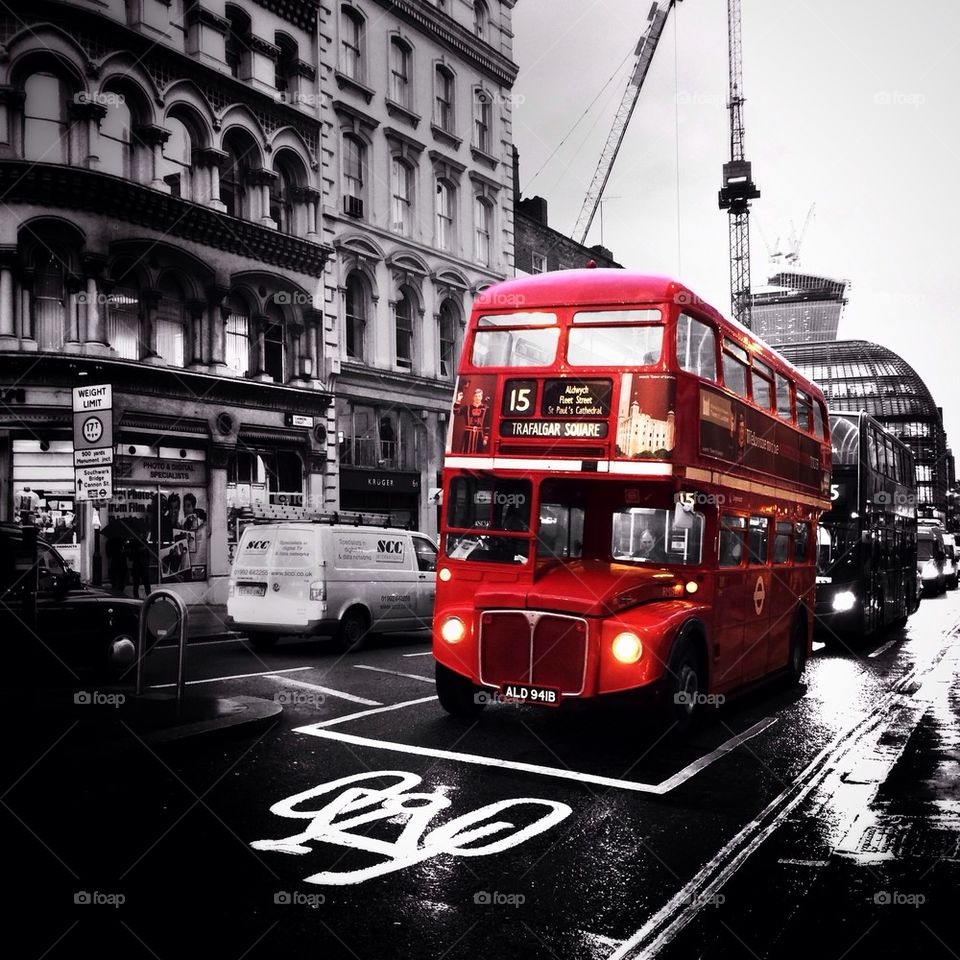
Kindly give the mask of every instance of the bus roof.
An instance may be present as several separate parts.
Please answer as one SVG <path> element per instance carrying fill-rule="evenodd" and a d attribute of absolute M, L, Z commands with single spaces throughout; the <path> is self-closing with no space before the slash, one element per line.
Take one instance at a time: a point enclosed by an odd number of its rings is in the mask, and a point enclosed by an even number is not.
<path fill-rule="evenodd" d="M 484 289 L 475 298 L 473 308 L 474 312 L 491 309 L 502 311 L 578 305 L 590 306 L 672 302 L 681 306 L 692 305 L 698 314 L 716 322 L 725 333 L 733 332 L 742 340 L 759 345 L 762 349 L 764 358 L 775 358 L 783 370 L 788 370 L 800 389 L 821 391 L 816 384 L 802 375 L 788 360 L 737 321 L 726 317 L 682 283 L 669 277 L 649 275 L 623 269 L 597 268 L 553 271 L 507 280 Z"/>

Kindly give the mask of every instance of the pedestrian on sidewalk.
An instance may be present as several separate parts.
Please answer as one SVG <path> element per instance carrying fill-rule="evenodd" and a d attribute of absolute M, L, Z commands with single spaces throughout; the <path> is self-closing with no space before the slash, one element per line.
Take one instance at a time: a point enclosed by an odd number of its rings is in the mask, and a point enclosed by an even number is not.
<path fill-rule="evenodd" d="M 148 596 L 151 591 L 148 548 L 140 537 L 134 537 L 127 540 L 127 550 L 131 563 L 132 580 L 134 597 L 138 597 L 140 584 L 144 585 L 144 597 Z"/>
<path fill-rule="evenodd" d="M 118 537 L 107 537 L 106 552 L 111 589 L 115 592 L 124 593 L 127 582 L 127 557 L 123 540 Z"/>

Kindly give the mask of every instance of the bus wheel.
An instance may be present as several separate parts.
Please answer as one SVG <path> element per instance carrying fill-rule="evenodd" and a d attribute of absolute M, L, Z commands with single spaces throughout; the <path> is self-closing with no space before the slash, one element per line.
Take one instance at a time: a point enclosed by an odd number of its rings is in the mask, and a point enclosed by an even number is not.
<path fill-rule="evenodd" d="M 788 666 L 789 677 L 792 685 L 799 684 L 802 679 L 807 659 L 806 631 L 802 618 L 798 617 L 795 623 L 791 638 Z"/>
<path fill-rule="evenodd" d="M 462 718 L 471 718 L 477 716 L 486 704 L 487 697 L 479 695 L 482 689 L 465 677 L 437 662 L 435 666 L 435 675 L 437 696 L 443 709 L 452 716 Z"/>
<path fill-rule="evenodd" d="M 369 629 L 369 619 L 365 611 L 355 606 L 346 612 L 340 622 L 335 639 L 340 649 L 345 653 L 359 650 L 363 645 Z"/>
<path fill-rule="evenodd" d="M 263 652 L 271 650 L 277 644 L 279 637 L 276 633 L 260 632 L 248 632 L 248 639 L 251 645 L 255 650 Z"/>
<path fill-rule="evenodd" d="M 674 731 L 680 733 L 688 731 L 692 726 L 697 716 L 702 697 L 705 692 L 703 673 L 696 651 L 688 640 L 681 640 L 674 652 L 668 667 L 668 700 L 666 706 L 667 719 Z"/>

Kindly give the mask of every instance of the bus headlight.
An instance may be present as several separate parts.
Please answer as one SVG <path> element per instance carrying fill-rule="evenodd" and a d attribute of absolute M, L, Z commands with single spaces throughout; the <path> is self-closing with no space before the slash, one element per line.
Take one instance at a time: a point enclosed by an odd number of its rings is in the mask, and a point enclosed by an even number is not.
<path fill-rule="evenodd" d="M 922 569 L 921 574 L 923 580 L 935 580 L 939 578 L 940 573 L 934 561 L 931 559 L 926 561 Z"/>
<path fill-rule="evenodd" d="M 643 650 L 640 638 L 634 633 L 627 631 L 619 634 L 614 638 L 611 648 L 614 657 L 619 661 L 626 664 L 634 663 L 638 661 L 642 655 Z"/>
<path fill-rule="evenodd" d="M 856 595 L 851 591 L 842 591 L 837 593 L 833 596 L 832 603 L 833 610 L 837 612 L 847 612 L 853 609 L 857 602 Z"/>
<path fill-rule="evenodd" d="M 466 633 L 466 629 L 465 625 L 461 619 L 457 617 L 449 617 L 443 623 L 440 630 L 440 634 L 443 640 L 449 643 L 454 644 L 460 642 L 464 637 Z"/>
<path fill-rule="evenodd" d="M 438 577 L 440 581 L 445 582 L 449 582 L 452 578 L 452 573 L 450 569 L 442 566 L 438 573 Z"/>

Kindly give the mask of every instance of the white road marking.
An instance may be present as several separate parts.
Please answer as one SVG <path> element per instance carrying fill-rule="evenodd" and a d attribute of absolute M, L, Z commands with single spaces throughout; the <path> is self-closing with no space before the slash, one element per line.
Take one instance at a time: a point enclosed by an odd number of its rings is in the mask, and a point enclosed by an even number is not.
<path fill-rule="evenodd" d="M 186 685 L 193 685 L 256 677 L 263 676 L 271 676 L 275 674 L 297 672 L 309 670 L 315 668 L 308 666 L 301 667 L 242 674 L 192 680 L 186 681 Z M 172 688 L 177 685 L 174 683 L 159 684 L 151 685 L 146 689 L 157 689 Z"/>
<path fill-rule="evenodd" d="M 432 651 L 423 652 L 403 654 L 403 657 L 408 658 L 428 656 L 433 656 Z"/>
<path fill-rule="evenodd" d="M 322 728 L 330 725 L 381 711 L 374 710 L 295 729 L 296 732 L 384 750 L 512 770 L 649 794 L 663 795 L 679 786 L 720 757 L 725 755 L 749 738 L 757 735 L 776 721 L 772 718 L 767 718 L 727 742 L 709 754 L 695 761 L 673 776 L 659 784 L 650 784 L 614 778 L 567 769 L 422 746 L 375 739 L 338 732 L 328 731 Z M 398 704 L 394 708 L 406 705 Z"/>
<path fill-rule="evenodd" d="M 812 649 L 814 653 L 816 653 L 826 648 L 826 643 L 821 641 L 814 641 L 812 645 Z"/>
<path fill-rule="evenodd" d="M 436 683 L 434 677 L 428 677 L 366 665 L 354 664 L 354 668 L 409 678 L 432 684 Z"/>
<path fill-rule="evenodd" d="M 357 712 L 295 729 L 294 732 L 312 734 L 317 729 L 340 724 L 351 720 L 358 719 L 372 715 L 388 712 L 403 708 L 436 700 L 437 696 L 430 696 L 385 706 L 374 709 Z"/>
<path fill-rule="evenodd" d="M 823 867 L 828 865 L 829 861 L 825 860 L 809 860 L 785 858 L 779 858 L 777 863 L 788 865 L 806 866 L 815 867 Z"/>
<path fill-rule="evenodd" d="M 278 683 L 291 685 L 302 688 L 315 690 L 327 695 L 360 704 L 370 706 L 382 706 L 382 702 L 364 698 L 317 684 L 286 677 L 272 676 L 270 678 Z"/>
<path fill-rule="evenodd" d="M 868 655 L 871 658 L 875 658 L 879 656 L 895 644 L 898 641 L 895 639 L 889 641 Z"/>

